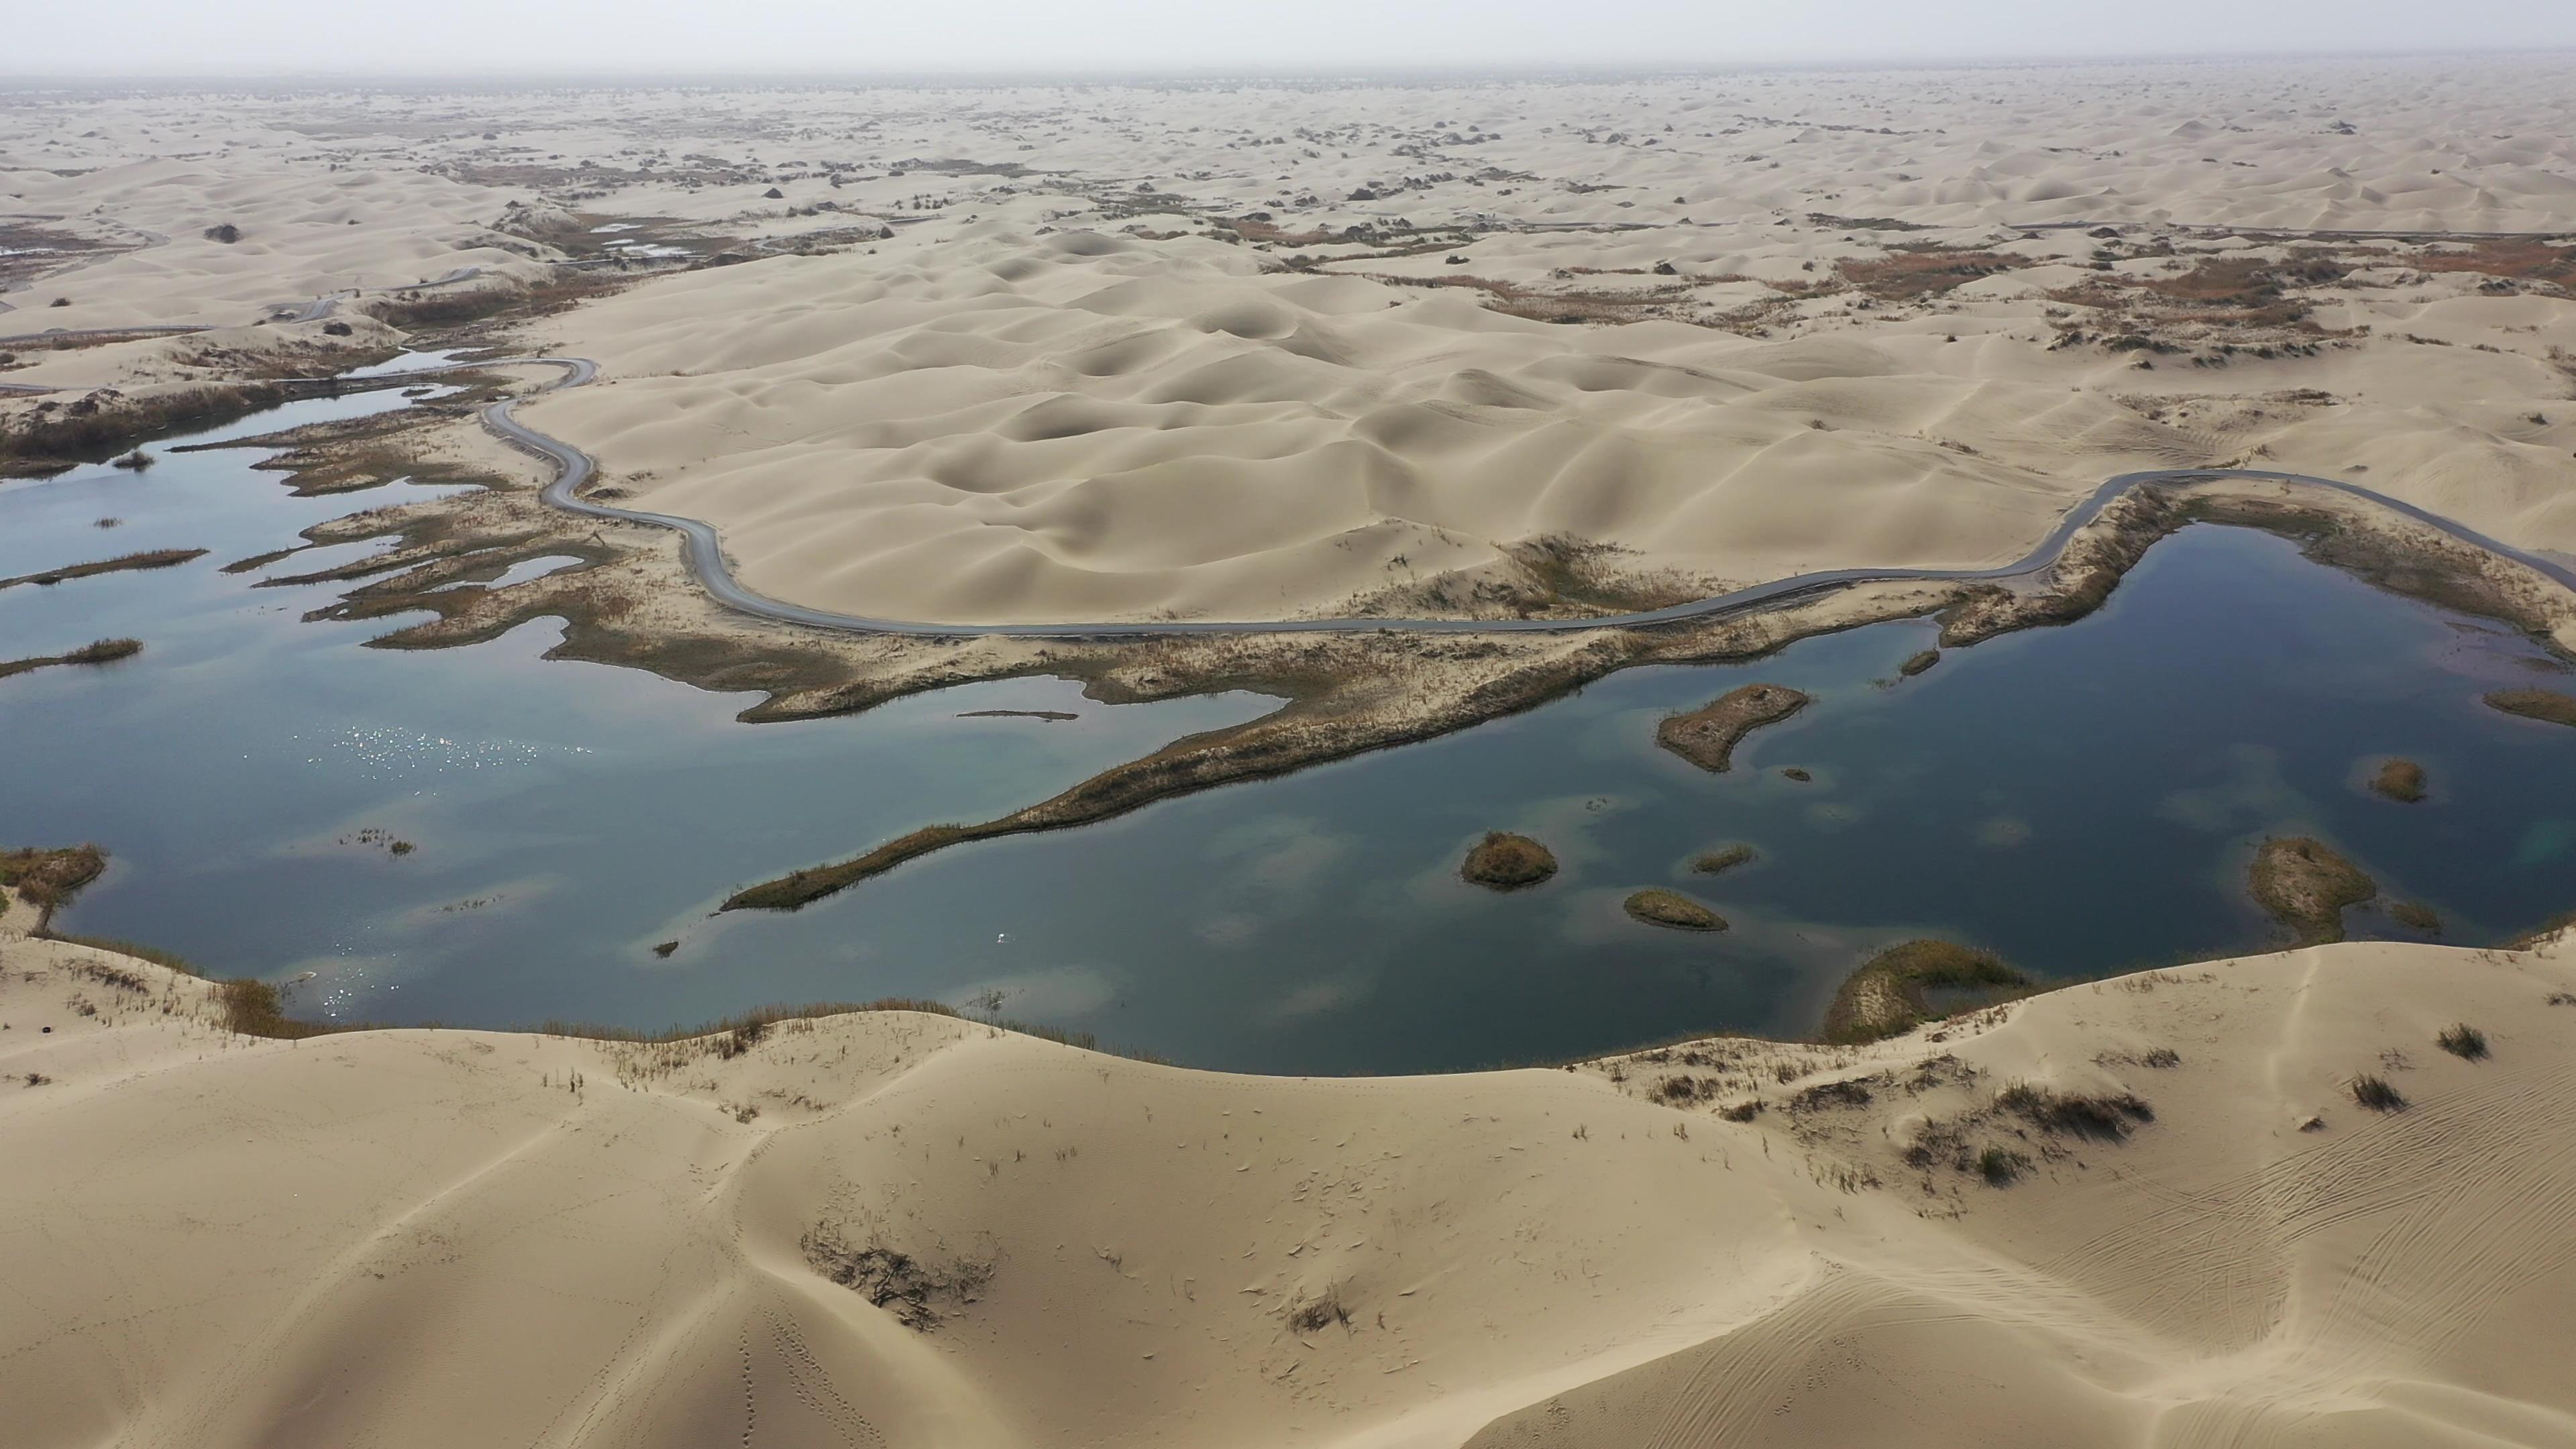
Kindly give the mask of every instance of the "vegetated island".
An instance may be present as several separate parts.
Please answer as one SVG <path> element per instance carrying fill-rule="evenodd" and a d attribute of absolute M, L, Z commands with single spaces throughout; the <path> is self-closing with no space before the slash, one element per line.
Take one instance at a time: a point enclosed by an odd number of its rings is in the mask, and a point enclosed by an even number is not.
<path fill-rule="evenodd" d="M 2266 912 L 2293 931 L 2297 945 L 2306 946 L 2343 940 L 2342 910 L 2375 898 L 2378 889 L 2372 879 L 2335 851 L 2311 836 L 2267 838 L 2259 849 L 2247 876 L 2250 895 Z"/>
<path fill-rule="evenodd" d="M 143 647 L 140 641 L 129 638 L 98 640 L 60 655 L 36 656 L 0 662 L 0 678 L 56 665 L 100 665 L 131 657 L 140 653 Z"/>
<path fill-rule="evenodd" d="M 2031 985 L 2031 977 L 1990 952 L 1938 939 L 1919 939 L 1895 945 L 1873 956 L 1843 981 L 1827 1010 L 1820 1036 L 1829 1043 L 1858 1044 L 1900 1035 L 1935 1015 L 1924 993 L 1929 988 L 2022 988 Z"/>
<path fill-rule="evenodd" d="M 959 712 L 955 717 L 960 719 L 981 718 L 1028 718 L 1050 723 L 1075 721 L 1080 717 L 1076 712 L 1051 710 L 992 709 Z"/>
<path fill-rule="evenodd" d="M 1656 738 L 1662 747 L 1714 773 L 1730 770 L 1732 750 L 1753 730 L 1788 718 L 1813 701 L 1806 693 L 1783 686 L 1757 683 L 1735 689 L 1699 709 L 1665 718 L 1657 725 Z"/>
<path fill-rule="evenodd" d="M 2382 765 L 2371 780 L 2371 789 L 2384 797 L 2404 803 L 2416 803 L 2425 799 L 2427 794 L 2426 772 L 2418 762 L 2403 758 L 2391 758 Z"/>
<path fill-rule="evenodd" d="M 1647 888 L 1631 893 L 1623 903 L 1623 909 L 1630 917 L 1642 923 L 1663 928 L 1700 932 L 1716 932 L 1728 929 L 1726 920 L 1703 904 L 1681 893 L 1661 888 Z"/>
<path fill-rule="evenodd" d="M 1938 650 L 1925 650 L 1914 654 L 1900 664 L 1899 669 L 1900 675 L 1907 677 L 1917 676 L 1927 671 L 1940 661 L 1940 654 Z"/>
<path fill-rule="evenodd" d="M 1558 862 L 1548 847 L 1528 836 L 1504 832 L 1489 832 L 1469 851 L 1459 872 L 1466 881 L 1505 892 L 1538 884 L 1557 874 Z"/>
<path fill-rule="evenodd" d="M 1716 875 L 1758 859 L 1758 853 L 1753 846 L 1739 842 L 1701 853 L 1691 860 L 1689 868 L 1695 874 Z"/>
<path fill-rule="evenodd" d="M 2576 697 L 2563 692 L 2537 688 L 2493 691 L 2484 696 L 2484 703 L 2496 710 L 2544 722 L 2576 727 Z"/>
<path fill-rule="evenodd" d="M 39 933 L 48 927 L 53 911 L 102 874 L 108 861 L 105 852 L 93 843 L 78 846 L 49 848 L 36 847 L 0 848 L 0 888 L 12 890 L 37 911 Z"/>
<path fill-rule="evenodd" d="M 25 584 L 50 586 L 72 579 L 117 572 L 166 568 L 189 562 L 206 554 L 206 549 L 166 549 L 131 553 L 113 558 L 64 566 L 24 575 L 0 579 L 0 590 Z"/>

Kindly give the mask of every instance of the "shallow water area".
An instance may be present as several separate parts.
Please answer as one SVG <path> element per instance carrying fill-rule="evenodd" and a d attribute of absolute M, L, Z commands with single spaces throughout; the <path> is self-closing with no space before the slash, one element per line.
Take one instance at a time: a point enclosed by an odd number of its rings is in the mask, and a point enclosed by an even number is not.
<path fill-rule="evenodd" d="M 246 576 L 218 570 L 332 516 L 438 491 L 404 484 L 343 498 L 294 499 L 249 451 L 169 453 L 142 474 L 95 467 L 0 488 L 0 575 L 154 547 L 213 549 L 186 567 L 0 591 L 0 654 L 48 652 L 116 634 L 146 641 L 140 659 L 0 680 L 0 838 L 12 844 L 98 840 L 117 862 L 59 925 L 178 950 L 209 971 L 290 981 L 293 1009 L 341 1018 L 513 1026 L 551 1017 L 657 1028 L 771 1002 L 925 996 L 1081 1031 L 1199 1065 L 1266 1071 L 1407 1071 L 1562 1058 L 1700 1031 L 1808 1031 L 1835 983 L 1873 946 L 1924 933 L 1978 941 L 2033 972 L 2062 978 L 2265 947 L 2276 933 L 2243 897 L 2243 866 L 2266 833 L 2319 833 L 2380 880 L 2383 901 L 2349 914 L 2354 933 L 2408 936 L 2383 906 L 2424 901 L 2452 943 L 2489 943 L 2576 904 L 2576 733 L 2487 711 L 2477 695 L 2503 685 L 2575 687 L 2563 665 L 2502 626 L 2441 613 L 2312 564 L 2269 535 L 2200 526 L 2158 545 L 2095 617 L 1949 652 L 1925 675 L 1897 676 L 1934 631 L 1911 621 L 1816 638 L 1746 665 L 1631 670 L 1543 708 L 1437 741 L 1158 805 L 1105 825 L 942 851 L 793 915 L 707 913 L 735 885 L 867 848 L 925 823 L 994 816 L 1173 739 L 1273 708 L 1248 694 L 1113 708 L 1058 680 L 954 688 L 842 718 L 753 726 L 732 719 L 748 703 L 619 668 L 542 660 L 560 630 L 541 620 L 488 645 L 427 653 L 363 648 L 400 621 L 302 623 L 334 590 L 253 586 L 373 548 L 316 549 Z M 1807 690 L 1817 703 L 1742 743 L 1730 772 L 1711 775 L 1655 747 L 1655 721 L 1757 679 Z M 1499 896 L 1457 878 L 1465 848 L 1487 829 L 1523 830 L 1552 846 L 1563 868 L 1544 886 Z M 1727 918 L 1722 934 L 1663 931 L 1628 918 L 1620 901 L 1647 885 L 1680 890 Z M 236 437 L 400 403 L 385 393 L 301 402 L 214 432 Z M 2402 806 L 2368 792 L 2368 771 L 2390 753 L 2426 764 L 2433 798 Z M 1714 878 L 1689 873 L 1691 856 L 1741 840 L 1760 857 Z M 1074 720 L 958 716 L 985 710 L 1066 711 Z M 550 557 L 514 567 L 513 581 L 568 565 Z"/>

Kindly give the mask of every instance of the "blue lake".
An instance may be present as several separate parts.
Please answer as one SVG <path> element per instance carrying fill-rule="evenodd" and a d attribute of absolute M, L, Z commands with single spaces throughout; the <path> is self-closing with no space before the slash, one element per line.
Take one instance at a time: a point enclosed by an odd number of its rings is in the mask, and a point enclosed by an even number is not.
<path fill-rule="evenodd" d="M 932 855 L 793 915 L 708 914 L 738 884 L 867 848 L 924 823 L 995 816 L 1174 739 L 1273 708 L 1255 695 L 1103 707 L 1066 681 L 1022 680 L 959 688 L 836 719 L 747 726 L 732 719 L 749 702 L 606 666 L 542 661 L 552 623 L 451 652 L 366 650 L 394 621 L 302 623 L 334 593 L 218 572 L 334 515 L 434 491 L 404 485 L 341 498 L 295 499 L 242 450 L 0 485 L 0 576 L 150 547 L 212 548 L 187 567 L 0 591 L 0 658 L 130 634 L 148 644 L 138 660 L 0 680 L 0 844 L 102 843 L 116 863 L 58 925 L 168 947 L 211 972 L 294 981 L 289 1004 L 306 1015 L 501 1026 L 559 1017 L 657 1028 L 780 1001 L 935 996 L 1213 1067 L 1269 1071 L 1415 1071 L 1562 1058 L 1700 1031 L 1808 1031 L 1837 980 L 1874 946 L 1929 933 L 1981 943 L 2042 976 L 2075 977 L 2266 947 L 2279 938 L 2243 896 L 2244 865 L 2265 834 L 2320 834 L 2379 879 L 2383 900 L 2348 914 L 2352 934 L 2415 938 L 2382 908 L 2418 900 L 2440 913 L 2446 942 L 2487 944 L 2576 906 L 2576 731 L 2495 714 L 2478 697 L 2497 686 L 2576 687 L 2566 666 L 2510 630 L 2375 591 L 2258 532 L 2197 526 L 2157 546 L 2092 618 L 1949 652 L 1927 675 L 1896 678 L 1934 626 L 1904 621 L 1815 638 L 1750 664 L 1629 670 L 1548 706 L 1435 741 L 1167 803 L 1086 830 L 1003 839 Z M 1798 686 L 1817 703 L 1738 748 L 1734 770 L 1713 776 L 1655 748 L 1654 722 L 1754 679 Z M 1494 827 L 1539 836 L 1565 867 L 1543 887 L 1501 896 L 1457 879 L 1465 848 Z M 1732 922 L 1716 936 L 1661 931 L 1627 919 L 1621 898 L 1651 884 L 1693 893 Z M 241 435 L 388 405 L 384 396 L 303 402 L 217 432 Z M 2401 806 L 2364 788 L 2388 754 L 2423 762 L 2433 798 Z M 1761 858 L 1715 879 L 1688 874 L 1691 855 L 1742 840 Z M 273 571 L 298 572 L 368 552 L 364 544 L 302 553 Z M 956 716 L 989 709 L 1073 711 L 1074 722 Z"/>

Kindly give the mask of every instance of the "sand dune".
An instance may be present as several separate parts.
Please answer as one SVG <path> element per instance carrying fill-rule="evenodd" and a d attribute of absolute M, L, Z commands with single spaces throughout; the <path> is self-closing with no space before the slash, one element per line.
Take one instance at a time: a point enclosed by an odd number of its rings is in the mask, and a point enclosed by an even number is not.
<path fill-rule="evenodd" d="M 2562 1363 L 2576 1254 L 2576 1006 L 2547 1004 L 2576 984 L 2566 956 L 2346 944 L 2077 987 L 1863 1050 L 1720 1041 L 1571 1069 L 1386 1080 L 1245 1079 L 1103 1057 L 951 1019 L 889 1011 L 781 1024 L 757 1039 L 642 1047 L 490 1032 L 402 1031 L 273 1043 L 217 1028 L 206 984 L 84 948 L 15 940 L 0 981 L 0 1150 L 13 1167 L 0 1191 L 0 1366 L 15 1444 L 1136 1444 L 2560 1444 L 2576 1427 Z M 2151 1103 L 2125 1141 L 2052 1131 L 1991 1104 L 2010 1083 Z M 1948 1160 L 1983 1143 L 2024 1153 L 2027 1175 L 2001 1188 Z M 2357 1106 L 2345 1083 L 2378 1072 L 2412 1104 L 2387 1115 Z M 2464 1062 L 2432 1042 L 2460 1019 L 2485 1028 L 2492 1056 Z M 1758 1095 L 1767 1109 L 1740 1124 L 1717 1109 Z"/>
<path fill-rule="evenodd" d="M 531 340 L 602 361 L 606 382 L 532 406 L 530 420 L 599 454 L 612 487 L 717 525 L 744 581 L 777 597 L 861 614 L 965 622 L 1581 611 L 1846 564 L 1977 565 L 2016 556 L 2105 475 L 2139 467 L 2268 462 L 2365 482 L 2526 546 L 2576 551 L 2576 424 L 2567 405 L 2576 320 L 2564 263 L 2527 250 L 2465 268 L 2416 242 L 2291 243 L 2265 229 L 2576 230 L 2576 163 L 2563 57 L 1724 74 L 1568 83 L 499 93 L 463 99 L 305 93 L 254 106 L 184 96 L 64 94 L 0 115 L 0 209 L 135 248 L 14 294 L 10 325 L 254 324 L 271 303 L 478 268 L 524 280 L 544 257 L 739 256 L 744 264 L 663 277 L 540 323 Z M 182 375 L 169 342 L 25 356 L 10 383 L 85 388 Z M 1540 553 L 1598 546 L 1572 595 Z M 1985 273 L 1907 280 L 1926 254 Z M 2031 226 L 2122 224 L 2114 239 Z"/>

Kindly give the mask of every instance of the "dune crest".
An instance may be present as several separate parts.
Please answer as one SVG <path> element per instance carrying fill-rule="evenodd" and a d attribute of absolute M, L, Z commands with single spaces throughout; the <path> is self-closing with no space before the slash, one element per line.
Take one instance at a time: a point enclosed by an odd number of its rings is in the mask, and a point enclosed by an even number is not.
<path fill-rule="evenodd" d="M 2286 1444 L 2560 1444 L 2576 1414 L 2558 1359 L 2576 1276 L 2576 1006 L 2546 1004 L 2576 985 L 2567 957 L 2354 943 L 2082 985 L 1861 1049 L 1718 1040 L 1558 1070 L 1372 1080 L 1248 1078 L 1101 1057 L 953 1018 L 874 1010 L 661 1045 L 419 1029 L 274 1042 L 231 1035 L 208 983 L 85 947 L 13 938 L 0 979 L 0 1152 L 13 1167 L 0 1191 L 0 1374 L 16 1444 L 377 1445 L 1029 1444 L 1662 1445 L 1888 1442 L 2157 1445 L 2217 1432 Z M 2385 1073 L 2409 1105 L 2377 1113 L 2347 1090 L 2356 1072 Z M 2482 1025 L 2492 1053 L 2464 1061 L 2433 1040 L 2456 1020 Z M 2004 1186 L 1959 1163 L 1984 1145 L 2019 1159 Z M 2110 1129 L 2070 1103 L 2129 1097 Z"/>

